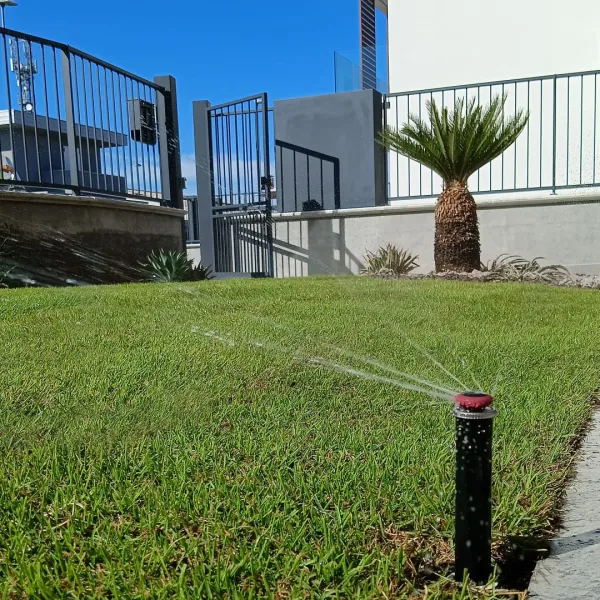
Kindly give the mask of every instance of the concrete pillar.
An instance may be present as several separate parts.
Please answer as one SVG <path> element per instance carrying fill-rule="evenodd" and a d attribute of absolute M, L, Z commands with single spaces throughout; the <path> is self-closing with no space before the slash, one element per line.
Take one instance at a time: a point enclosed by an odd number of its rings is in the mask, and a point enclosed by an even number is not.
<path fill-rule="evenodd" d="M 276 101 L 274 107 L 277 179 L 277 211 L 290 212 L 325 209 L 366 207 L 386 204 L 386 150 L 375 140 L 383 125 L 383 104 L 382 95 L 374 89 L 361 91 Z"/>
<path fill-rule="evenodd" d="M 194 101 L 193 106 L 197 190 L 197 199 L 194 204 L 195 214 L 195 219 L 199 226 L 200 240 L 200 257 L 203 265 L 215 267 L 214 233 L 213 224 L 213 200 L 214 188 L 211 170 L 211 138 L 209 116 L 210 103 L 206 101 Z"/>

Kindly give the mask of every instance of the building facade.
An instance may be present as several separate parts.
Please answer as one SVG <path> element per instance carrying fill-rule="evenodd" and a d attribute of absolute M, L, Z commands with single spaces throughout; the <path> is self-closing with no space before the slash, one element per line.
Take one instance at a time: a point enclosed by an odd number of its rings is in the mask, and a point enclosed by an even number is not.
<path fill-rule="evenodd" d="M 500 2 L 483 2 L 479 0 L 427 0 L 409 3 L 399 0 L 360 0 L 361 64 L 363 87 L 371 86 L 377 57 L 373 49 L 376 44 L 374 17 L 376 9 L 387 14 L 389 91 L 393 93 L 433 88 L 592 70 L 600 68 L 600 3 L 594 0 L 506 0 Z"/>

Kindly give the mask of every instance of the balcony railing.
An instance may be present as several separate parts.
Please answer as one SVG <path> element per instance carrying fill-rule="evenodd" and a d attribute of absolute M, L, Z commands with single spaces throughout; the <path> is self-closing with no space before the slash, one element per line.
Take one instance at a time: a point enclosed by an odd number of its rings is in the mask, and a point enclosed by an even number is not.
<path fill-rule="evenodd" d="M 361 69 L 359 65 L 337 52 L 334 52 L 334 59 L 335 93 L 358 91 L 362 89 Z M 386 81 L 380 78 L 376 78 L 376 89 L 383 94 L 387 93 L 388 85 Z"/>
<path fill-rule="evenodd" d="M 433 99 L 440 106 L 453 107 L 457 98 L 476 99 L 477 103 L 486 104 L 496 95 L 506 95 L 505 118 L 523 109 L 530 113 L 528 125 L 515 144 L 499 157 L 472 176 L 469 182 L 470 190 L 475 193 L 521 192 L 546 190 L 554 193 L 562 189 L 600 187 L 600 136 L 598 130 L 600 93 L 598 71 L 584 72 L 397 93 L 387 95 L 386 124 L 396 128 L 407 122 L 409 113 L 427 119 L 426 104 Z M 419 164 L 393 152 L 388 153 L 389 200 L 438 196 L 443 183 L 438 176 Z"/>

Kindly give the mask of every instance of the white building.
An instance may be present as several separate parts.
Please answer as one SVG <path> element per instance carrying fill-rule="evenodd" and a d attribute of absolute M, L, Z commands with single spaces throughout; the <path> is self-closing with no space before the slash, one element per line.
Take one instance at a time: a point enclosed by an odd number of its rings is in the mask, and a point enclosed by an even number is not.
<path fill-rule="evenodd" d="M 479 0 L 425 0 L 409 3 L 403 0 L 361 0 L 361 39 L 375 41 L 374 24 L 369 8 L 382 11 L 387 15 L 389 88 L 392 93 L 414 90 L 593 70 L 600 68 L 600 2 L 593 0 L 505 0 L 498 2 Z M 363 60 L 363 70 L 369 70 L 368 60 Z"/>
<path fill-rule="evenodd" d="M 409 114 L 424 115 L 427 101 L 434 99 L 437 103 L 452 106 L 457 98 L 475 99 L 484 104 L 499 93 L 507 96 L 506 116 L 517 110 L 530 111 L 529 127 L 505 155 L 480 171 L 469 183 L 473 192 L 493 192 L 547 190 L 554 192 L 574 188 L 600 187 L 600 76 L 600 7 L 600 2 L 593 0 L 503 0 L 497 3 L 478 0 L 431 0 L 409 3 L 398 0 L 360 0 L 361 54 L 362 87 L 370 89 L 376 66 L 375 10 L 381 10 L 387 15 L 388 75 L 389 89 L 387 119 L 389 125 L 400 126 L 408 120 Z M 415 163 L 391 153 L 388 166 L 389 182 L 388 196 L 391 200 L 438 195 L 441 183 L 438 178 Z"/>

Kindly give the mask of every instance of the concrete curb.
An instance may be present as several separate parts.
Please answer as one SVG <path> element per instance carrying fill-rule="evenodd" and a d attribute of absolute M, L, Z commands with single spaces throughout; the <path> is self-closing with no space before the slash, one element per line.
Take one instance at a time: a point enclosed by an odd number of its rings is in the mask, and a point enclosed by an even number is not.
<path fill-rule="evenodd" d="M 559 536 L 552 542 L 550 557 L 538 563 L 530 583 L 530 598 L 538 600 L 590 600 L 600 598 L 600 509 L 600 411 L 596 411 L 592 423 L 592 427 L 582 446 L 582 458 L 578 466 L 577 475 L 568 490 L 563 528 Z"/>

